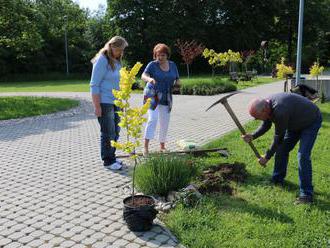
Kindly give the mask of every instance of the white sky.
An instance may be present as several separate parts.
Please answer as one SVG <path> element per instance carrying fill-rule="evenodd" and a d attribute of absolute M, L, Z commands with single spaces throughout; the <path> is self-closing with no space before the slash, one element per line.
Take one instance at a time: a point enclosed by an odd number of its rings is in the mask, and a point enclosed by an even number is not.
<path fill-rule="evenodd" d="M 77 2 L 81 8 L 88 8 L 92 11 L 96 11 L 97 10 L 99 5 L 101 4 L 105 6 L 106 8 L 107 4 L 107 0 L 75 0 L 76 4 Z"/>

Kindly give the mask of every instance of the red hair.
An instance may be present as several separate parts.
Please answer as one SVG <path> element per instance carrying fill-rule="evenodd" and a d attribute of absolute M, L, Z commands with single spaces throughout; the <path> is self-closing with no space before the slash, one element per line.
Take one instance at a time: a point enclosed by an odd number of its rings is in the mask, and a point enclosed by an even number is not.
<path fill-rule="evenodd" d="M 170 48 L 165 44 L 161 43 L 158 43 L 153 49 L 153 58 L 156 59 L 156 55 L 159 53 L 163 53 L 167 54 L 168 59 L 169 58 L 171 54 Z"/>

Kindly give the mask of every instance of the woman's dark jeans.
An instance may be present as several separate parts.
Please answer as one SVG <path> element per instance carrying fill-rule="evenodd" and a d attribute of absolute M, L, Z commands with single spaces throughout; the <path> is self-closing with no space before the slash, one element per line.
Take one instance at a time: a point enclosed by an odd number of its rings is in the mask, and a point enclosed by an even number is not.
<path fill-rule="evenodd" d="M 276 152 L 275 159 L 275 163 L 272 180 L 275 182 L 283 182 L 286 175 L 289 153 L 295 146 L 299 140 L 300 144 L 298 152 L 299 178 L 300 186 L 300 196 L 313 196 L 312 173 L 311 152 L 314 144 L 317 137 L 318 131 L 321 126 L 322 122 L 321 114 L 314 123 L 300 132 L 295 132 L 287 130 L 282 144 L 278 148 Z"/>
<path fill-rule="evenodd" d="M 119 137 L 120 127 L 117 125 L 120 121 L 117 111 L 119 111 L 119 108 L 113 104 L 101 103 L 102 116 L 97 118 L 100 125 L 101 133 L 100 145 L 101 147 L 101 157 L 104 162 L 104 165 L 109 165 L 115 162 L 116 160 L 115 154 L 116 148 L 111 146 L 111 140 L 117 141 Z"/>

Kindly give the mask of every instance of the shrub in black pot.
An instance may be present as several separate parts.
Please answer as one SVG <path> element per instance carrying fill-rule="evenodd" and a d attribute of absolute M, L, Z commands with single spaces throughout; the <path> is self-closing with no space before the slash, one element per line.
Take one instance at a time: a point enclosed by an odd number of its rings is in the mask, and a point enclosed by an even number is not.
<path fill-rule="evenodd" d="M 132 186 L 132 195 L 124 199 L 124 218 L 130 230 L 135 231 L 145 231 L 150 230 L 154 219 L 156 216 L 157 212 L 155 208 L 154 200 L 148 196 L 135 195 L 135 172 L 137 164 L 137 159 L 136 148 L 140 145 L 139 138 L 140 140 L 142 135 L 141 126 L 146 120 L 143 116 L 146 114 L 150 106 L 150 99 L 141 107 L 135 108 L 131 107 L 129 100 L 132 92 L 132 86 L 135 81 L 135 77 L 142 65 L 141 63 L 136 63 L 130 71 L 123 67 L 120 71 L 121 78 L 120 81 L 120 90 L 113 90 L 113 93 L 117 100 L 113 103 L 120 108 L 119 114 L 121 119 L 118 125 L 127 132 L 126 142 L 119 142 L 112 140 L 111 145 L 116 148 L 124 151 L 129 154 L 130 158 L 134 160 L 134 164 Z"/>

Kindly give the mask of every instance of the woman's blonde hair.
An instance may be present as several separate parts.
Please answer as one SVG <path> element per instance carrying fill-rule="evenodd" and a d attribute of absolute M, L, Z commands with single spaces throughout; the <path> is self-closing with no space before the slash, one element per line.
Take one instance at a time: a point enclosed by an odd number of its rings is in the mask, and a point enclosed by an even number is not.
<path fill-rule="evenodd" d="M 99 50 L 99 52 L 95 55 L 91 61 L 93 63 L 95 63 L 98 58 L 101 54 L 105 55 L 113 71 L 115 68 L 115 60 L 112 53 L 112 49 L 110 48 L 116 48 L 125 49 L 128 45 L 127 41 L 122 37 L 120 36 L 114 36 L 105 44 L 103 48 Z M 121 57 L 120 60 L 122 59 Z"/>

